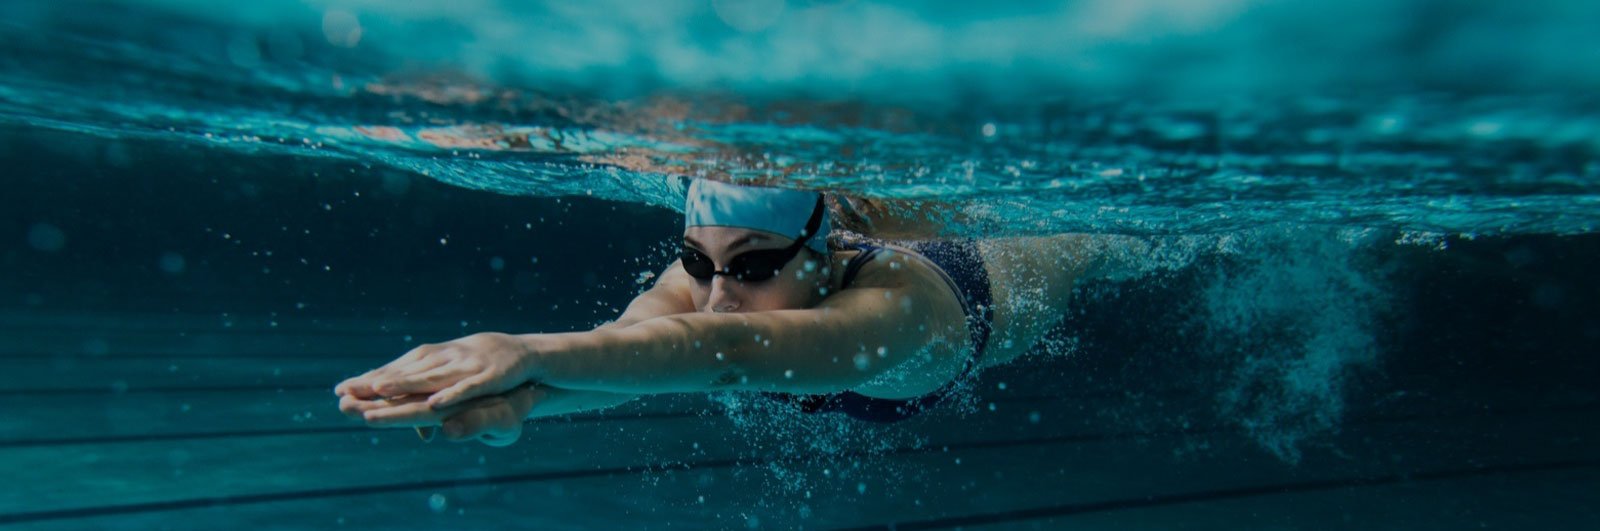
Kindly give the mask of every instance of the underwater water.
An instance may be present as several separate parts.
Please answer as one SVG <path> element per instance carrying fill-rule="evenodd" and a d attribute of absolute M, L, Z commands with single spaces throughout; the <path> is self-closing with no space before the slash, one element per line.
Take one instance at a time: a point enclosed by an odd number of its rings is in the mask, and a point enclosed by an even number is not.
<path fill-rule="evenodd" d="M 1600 460 L 1595 460 L 1600 331 L 1600 158 L 1600 8 L 1589 2 L 1060 0 L 1006 3 L 731 0 L 590 3 L 465 1 L 276 0 L 224 6 L 191 0 L 0 3 L 0 356 L 9 366 L 0 389 L 0 468 L 7 472 L 0 526 L 38 529 L 404 526 L 435 528 L 1409 528 L 1593 528 L 1600 522 Z M 1079 283 L 1060 323 L 1022 360 L 982 372 L 951 405 L 894 425 L 803 415 L 739 393 L 649 396 L 612 410 L 534 420 L 511 448 L 419 441 L 407 430 L 370 430 L 339 415 L 330 387 L 420 344 L 482 331 L 549 332 L 585 329 L 611 319 L 675 257 L 685 176 L 765 182 L 892 201 L 897 215 L 931 224 L 940 238 L 1023 238 L 1088 233 L 1122 268 Z"/>

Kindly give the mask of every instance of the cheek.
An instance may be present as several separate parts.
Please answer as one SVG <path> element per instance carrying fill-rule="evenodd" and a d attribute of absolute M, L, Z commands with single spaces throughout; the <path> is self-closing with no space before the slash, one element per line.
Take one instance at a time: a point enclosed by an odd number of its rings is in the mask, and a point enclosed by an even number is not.
<path fill-rule="evenodd" d="M 764 309 L 803 309 L 810 300 L 810 289 L 812 289 L 812 282 L 797 280 L 791 277 L 765 287 L 760 293 L 761 305 Z"/>
<path fill-rule="evenodd" d="M 741 312 L 803 309 L 811 299 L 811 291 L 814 287 L 814 280 L 797 280 L 791 277 L 775 279 L 771 281 L 755 284 L 740 285 L 731 282 L 725 285 L 726 292 L 717 294 L 720 300 L 737 300 Z M 691 290 L 691 298 L 695 308 L 704 312 L 713 294 L 711 283 L 696 283 Z"/>
<path fill-rule="evenodd" d="M 779 290 L 765 289 L 751 290 L 745 295 L 743 308 L 749 311 L 768 311 L 792 308 L 785 293 Z"/>
<path fill-rule="evenodd" d="M 695 308 L 700 309 L 705 308 L 710 296 L 710 287 L 708 283 L 696 282 L 692 285 L 690 292 L 691 294 L 691 300 Z"/>

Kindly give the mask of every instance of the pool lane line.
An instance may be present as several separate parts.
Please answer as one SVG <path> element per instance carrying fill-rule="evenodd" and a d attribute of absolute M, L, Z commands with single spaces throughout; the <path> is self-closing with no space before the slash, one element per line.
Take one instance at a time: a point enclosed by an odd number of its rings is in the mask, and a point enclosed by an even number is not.
<path fill-rule="evenodd" d="M 389 330 L 381 330 L 378 325 L 362 327 L 298 328 L 282 325 L 277 327 L 261 324 L 242 325 L 226 328 L 170 324 L 133 324 L 121 323 L 109 326 L 92 326 L 52 323 L 41 323 L 21 325 L 0 322 L 0 333 L 16 334 L 20 337 L 63 337 L 80 338 L 86 335 L 147 337 L 156 336 L 171 336 L 183 338 L 274 335 L 289 337 L 312 336 L 318 337 L 335 336 L 380 338 L 386 340 L 398 340 L 404 335 L 436 337 L 450 339 L 473 333 L 455 324 L 442 324 L 431 327 L 389 326 Z M 470 330 L 516 329 L 524 325 L 513 324 L 475 323 Z M 591 325 L 579 322 L 569 323 L 574 329 Z"/>
<path fill-rule="evenodd" d="M 159 394 L 164 393 L 184 393 L 188 392 L 205 393 L 239 391 L 248 391 L 253 392 L 287 390 L 293 391 L 312 390 L 332 390 L 335 384 L 346 377 L 340 376 L 321 384 L 263 384 L 188 386 L 131 386 L 120 389 L 111 385 L 83 387 L 15 388 L 0 389 L 0 396 L 19 396 L 42 395 L 56 396 L 67 395 L 93 395 L 139 393 Z M 1129 393 L 1127 389 L 1098 390 L 1092 393 Z M 1190 391 L 1194 388 L 1183 388 Z M 358 375 L 351 373 L 350 377 Z"/>
<path fill-rule="evenodd" d="M 377 433 L 385 428 L 373 428 L 362 425 L 353 425 L 344 427 L 334 427 L 212 432 L 70 437 L 0 440 L 0 449 L 28 447 L 133 443 L 260 437 L 319 435 L 372 432 Z M 576 415 L 567 418 L 549 417 L 527 421 L 537 423 L 556 423 L 561 422 L 582 423 L 609 421 L 668 420 L 703 416 L 699 413 L 683 412 L 658 412 L 650 413 L 603 415 L 598 414 Z"/>
<path fill-rule="evenodd" d="M 27 447 L 131 443 L 261 437 L 355 433 L 379 429 L 361 426 L 251 430 L 87 436 L 0 440 L 0 449 Z M 672 411 L 639 413 L 628 415 L 597 413 L 583 413 L 542 418 L 531 421 L 537 423 L 585 423 L 612 420 L 669 420 L 702 416 L 707 412 L 703 409 L 695 411 Z M 999 404 L 1019 404 L 1115 397 L 1123 391 L 1108 390 L 1091 393 L 1079 393 L 1068 395 L 1034 395 L 984 401 Z M 1484 412 L 1480 409 L 1466 410 L 1484 416 L 1503 416 L 1508 414 L 1580 411 L 1594 408 L 1600 401 L 1582 404 L 1545 407 L 1518 408 L 1509 412 L 1498 411 Z M 1398 416 L 1387 417 L 1390 422 L 1465 417 L 1452 412 L 1447 414 Z M 1385 421 L 1351 420 L 1345 424 L 1360 425 Z M 1169 397 L 1183 396 L 1174 392 L 1162 394 Z"/>
<path fill-rule="evenodd" d="M 237 505 L 477 486 L 486 486 L 610 476 L 655 470 L 697 470 L 770 465 L 787 460 L 780 458 L 725 458 L 581 470 L 556 471 L 461 479 L 427 481 L 240 495 L 231 495 L 153 502 L 0 514 L 0 525 Z M 903 447 L 883 452 L 843 452 L 836 457 L 902 456 L 968 450 L 1099 442 L 1133 441 L 1145 438 L 1239 432 L 1240 428 L 1231 425 L 1200 428 L 1086 434 Z M 1391 484 L 1413 478 L 1469 473 L 1476 470 L 1525 467 L 1554 470 L 1600 466 L 1600 460 L 1564 460 L 1546 463 L 1519 464 L 1362 478 L 1304 482 L 1308 485 L 1334 484 L 1339 485 L 1377 481 L 1377 485 Z M 1056 516 L 1052 511 L 1067 511 L 1063 515 L 1139 507 L 1141 502 L 1158 498 L 1143 497 L 1129 500 L 1066 505 L 957 518 L 999 518 L 1032 519 Z M 1168 495 L 1168 505 L 1221 498 L 1207 492 L 1227 493 L 1239 497 L 1280 492 L 1271 485 L 1251 488 Z M 1405 422 L 1415 414 L 1401 417 L 1373 419 L 1362 424 Z M 873 525 L 862 529 L 897 529 L 918 523 Z M 945 527 L 965 524 L 944 524 L 948 519 L 931 519 L 932 525 Z M 1522 414 L 1526 412 L 1505 410 L 1504 414 Z M 1301 483 L 1286 484 L 1291 490 Z"/>
<path fill-rule="evenodd" d="M 331 391 L 333 384 L 346 378 L 360 375 L 358 371 L 331 377 L 326 384 L 254 384 L 232 385 L 182 386 L 131 386 L 120 389 L 111 385 L 79 387 L 6 388 L 0 390 L 0 396 L 60 395 L 94 395 L 136 393 L 178 393 L 193 392 L 202 393 L 240 391 L 261 391 L 326 389 Z M 1131 392 L 1124 388 L 1114 388 L 1095 391 L 1091 393 L 1126 393 Z M 1185 388 L 1164 388 L 1160 392 L 1169 392 L 1175 389 L 1193 391 L 1197 388 L 1187 387 Z M 190 361 L 176 358 L 166 358 L 172 361 Z M 97 361 L 109 358 L 94 358 L 85 361 Z"/>
<path fill-rule="evenodd" d="M 463 479 L 435 480 L 394 484 L 384 484 L 258 494 L 218 496 L 167 501 L 4 514 L 0 514 L 0 525 L 144 513 L 315 499 L 455 488 L 474 486 L 564 480 L 632 474 L 641 468 L 629 467 L 612 467 L 590 470 L 559 471 Z M 739 465 L 743 460 L 729 459 L 704 462 L 709 469 Z"/>
<path fill-rule="evenodd" d="M 202 386 L 170 386 L 130 387 L 121 389 L 108 385 L 89 387 L 65 388 L 7 389 L 0 390 L 0 396 L 23 396 L 44 395 L 49 396 L 72 395 L 117 395 L 135 393 L 161 394 L 166 393 L 221 393 L 244 391 L 258 392 L 271 391 L 291 391 L 324 390 L 331 392 L 334 386 L 327 384 L 285 384 L 283 385 L 224 385 Z"/>
<path fill-rule="evenodd" d="M 395 355 L 393 351 L 377 354 L 352 354 L 347 351 L 328 353 L 307 353 L 286 349 L 281 353 L 240 353 L 224 355 L 206 354 L 180 354 L 139 351 L 127 353 L 85 354 L 55 354 L 39 352 L 27 352 L 0 354 L 0 361 L 23 360 L 32 360 L 47 361 L 62 359 L 83 362 L 92 362 L 130 360 L 190 361 L 228 361 L 233 359 L 256 361 L 263 359 L 329 359 L 355 361 L 370 361 L 382 364 L 394 359 Z"/>
<path fill-rule="evenodd" d="M 1358 477 L 1260 485 L 1256 486 L 1193 492 L 1185 492 L 1093 502 L 1073 503 L 1014 510 L 855 527 L 837 528 L 837 531 L 924 530 L 1007 523 L 1136 509 L 1144 509 L 1187 504 L 1347 489 L 1365 488 L 1493 476 L 1505 476 L 1531 473 L 1600 468 L 1600 460 L 1566 460 L 1560 461 L 1507 464 L 1368 477 Z"/>
<path fill-rule="evenodd" d="M 349 432 L 353 433 L 382 429 L 355 425 L 346 427 L 330 427 L 265 430 L 249 430 L 87 436 L 0 440 L 0 449 L 25 447 L 106 444 L 258 437 L 302 435 L 319 435 Z M 561 416 L 544 417 L 530 421 L 537 423 L 583 423 L 613 420 L 666 420 L 701 416 L 706 413 L 704 409 L 695 411 L 678 411 L 648 412 L 632 414 L 583 413 Z M 1081 393 L 1070 395 L 1037 395 L 987 401 L 999 404 L 1019 404 L 1081 399 L 1106 398 L 1098 395 L 1115 396 L 1119 392 L 1113 391 L 1092 393 Z M 317 386 L 318 391 L 326 386 Z"/>
<path fill-rule="evenodd" d="M 85 395 L 139 393 L 163 393 L 251 391 L 303 390 L 324 389 L 331 391 L 334 384 L 345 378 L 359 375 L 359 372 L 334 377 L 324 384 L 279 384 L 212 385 L 202 386 L 132 386 L 122 389 L 109 385 L 82 387 L 7 388 L 0 390 L 0 396 L 50 395 L 55 396 L 81 394 Z M 1129 393 L 1128 389 L 1118 389 L 1097 390 L 1091 393 Z M 1168 388 L 1160 391 L 1166 392 L 1177 388 Z M 1191 391 L 1195 388 L 1181 388 Z"/>

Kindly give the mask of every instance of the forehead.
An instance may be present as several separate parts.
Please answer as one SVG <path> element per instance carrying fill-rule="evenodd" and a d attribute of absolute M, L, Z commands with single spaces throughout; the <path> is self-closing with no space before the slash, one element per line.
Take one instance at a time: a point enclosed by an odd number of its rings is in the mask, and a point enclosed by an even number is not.
<path fill-rule="evenodd" d="M 688 228 L 684 232 L 684 240 L 701 247 L 706 250 L 715 249 L 729 249 L 749 245 L 760 245 L 776 243 L 787 245 L 789 239 L 761 231 L 751 229 L 735 227 L 697 226 Z"/>

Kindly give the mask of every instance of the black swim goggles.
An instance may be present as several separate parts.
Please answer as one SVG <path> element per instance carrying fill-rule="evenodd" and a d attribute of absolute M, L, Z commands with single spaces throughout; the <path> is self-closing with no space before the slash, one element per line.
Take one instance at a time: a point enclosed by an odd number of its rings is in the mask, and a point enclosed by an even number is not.
<path fill-rule="evenodd" d="M 770 279 L 777 275 L 789 261 L 795 257 L 820 227 L 824 211 L 824 203 L 820 193 L 816 205 L 803 231 L 790 246 L 780 249 L 768 249 L 749 251 L 731 258 L 726 266 L 719 270 L 715 268 L 711 258 L 700 251 L 686 245 L 683 247 L 681 257 L 683 267 L 690 276 L 700 280 L 710 280 L 719 275 L 729 276 L 742 282 L 758 282 Z"/>

